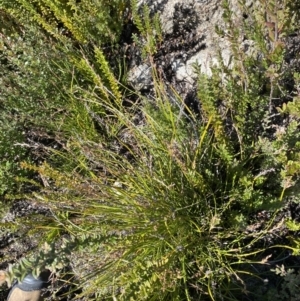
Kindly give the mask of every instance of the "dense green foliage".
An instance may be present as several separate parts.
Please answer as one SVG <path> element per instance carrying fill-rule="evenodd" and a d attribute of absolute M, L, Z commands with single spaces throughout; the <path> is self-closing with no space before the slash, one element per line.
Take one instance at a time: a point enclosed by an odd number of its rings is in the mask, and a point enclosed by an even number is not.
<path fill-rule="evenodd" d="M 98 45 L 118 38 L 121 32 L 123 26 L 125 9 L 128 5 L 128 0 L 105 0 L 89 1 L 63 0 L 53 1 L 45 0 L 41 1 L 33 0 L 21 0 L 11 1 L 1 0 L 1 6 L 9 13 L 22 22 L 22 24 L 30 22 L 35 22 L 45 30 L 49 34 L 59 40 L 65 40 L 69 35 L 75 40 L 83 44 L 90 43 L 94 43 Z"/>
<path fill-rule="evenodd" d="M 199 74 L 198 93 L 202 111 L 198 114 L 191 111 L 179 96 L 172 102 L 163 82 L 157 76 L 153 59 L 155 47 L 162 39 L 157 15 L 152 19 L 147 8 L 143 9 L 144 22 L 140 16 L 136 1 L 131 2 L 134 21 L 140 32 L 134 39 L 153 68 L 154 98 L 150 99 L 131 91 L 141 100 L 124 106 L 123 99 L 129 92 L 117 79 L 120 75 L 110 64 L 101 46 L 111 40 L 118 41 L 128 7 L 126 1 L 38 1 L 28 0 L 8 1 L 0 0 L 0 13 L 5 21 L 1 29 L 0 60 L 1 108 L 4 112 L 1 117 L 0 152 L 3 161 L 0 166 L 0 193 L 4 200 L 26 197 L 29 202 L 42 204 L 50 210 L 51 216 L 30 216 L 17 221 L 13 228 L 26 226 L 27 232 L 21 232 L 37 240 L 37 248 L 10 267 L 10 277 L 22 278 L 31 269 L 35 275 L 47 267 L 63 279 L 66 266 L 75 277 L 78 295 L 93 300 L 241 300 L 247 291 L 248 277 L 261 278 L 250 267 L 254 264 L 265 265 L 274 248 L 299 254 L 300 242 L 296 238 L 288 244 L 267 243 L 279 227 L 289 227 L 290 231 L 299 231 L 299 225 L 291 220 L 285 224 L 278 217 L 290 202 L 299 203 L 300 138 L 299 73 L 287 67 L 285 60 L 287 37 L 299 27 L 297 1 L 261 1 L 263 11 L 252 11 L 243 6 L 248 16 L 240 28 L 236 27 L 227 0 L 223 5 L 227 29 L 216 28 L 219 34 L 230 40 L 232 47 L 232 67 L 221 65 L 213 69 L 212 78 Z M 237 43 L 243 35 L 253 41 L 252 53 L 245 53 Z M 253 216 L 265 209 L 270 217 L 260 224 Z M 275 25 L 273 32 L 265 25 L 270 18 Z M 250 296 L 253 300 L 270 300 L 262 295 Z M 286 281 L 285 287 L 289 285 L 290 279 L 285 273 Z"/>

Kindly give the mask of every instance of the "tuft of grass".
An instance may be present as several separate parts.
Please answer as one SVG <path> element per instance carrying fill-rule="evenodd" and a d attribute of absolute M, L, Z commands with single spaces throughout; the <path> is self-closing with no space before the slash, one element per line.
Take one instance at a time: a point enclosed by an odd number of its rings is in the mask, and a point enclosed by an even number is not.
<path fill-rule="evenodd" d="M 228 27 L 227 38 L 231 39 L 234 64 L 233 71 L 222 65 L 213 70 L 213 77 L 198 76 L 198 93 L 201 103 L 201 112 L 198 116 L 189 109 L 175 91 L 170 92 L 158 77 L 152 64 L 154 91 L 152 97 L 138 96 L 139 102 L 123 107 L 122 89 L 99 47 L 75 49 L 72 43 L 54 43 L 53 47 L 62 53 L 59 61 L 50 60 L 48 68 L 33 56 L 29 61 L 31 68 L 27 69 L 17 57 L 13 59 L 22 74 L 16 80 L 28 84 L 29 98 L 24 97 L 24 107 L 16 107 L 25 117 L 37 110 L 34 105 L 39 96 L 35 88 L 42 87 L 42 100 L 50 99 L 44 106 L 44 113 L 28 120 L 37 124 L 51 111 L 53 117 L 48 126 L 41 124 L 53 134 L 60 147 L 43 146 L 45 162 L 23 162 L 22 167 L 41 180 L 31 181 L 37 188 L 26 195 L 28 200 L 48 207 L 52 214 L 46 217 L 31 216 L 24 224 L 35 226 L 26 234 L 36 238 L 40 249 L 34 251 L 10 269 L 10 277 L 22 278 L 29 270 L 36 274 L 46 267 L 58 274 L 66 267 L 71 268 L 79 282 L 78 286 L 82 291 L 76 298 L 84 296 L 90 300 L 240 300 L 247 292 L 247 278 L 261 278 L 249 268 L 253 264 L 262 265 L 267 263 L 273 248 L 299 250 L 299 243 L 294 239 L 294 245 L 265 244 L 282 224 L 278 220 L 279 213 L 290 200 L 298 201 L 297 193 L 299 185 L 299 107 L 298 96 L 293 97 L 293 102 L 283 105 L 286 94 L 284 83 L 284 53 L 282 43 L 275 43 L 263 28 L 260 17 L 242 25 L 249 36 L 254 29 L 253 39 L 262 56 L 246 56 L 236 45 L 240 34 L 233 25 L 233 15 L 228 12 L 229 6 L 225 1 L 224 14 Z M 149 61 L 153 63 L 154 46 L 161 38 L 160 34 L 152 39 L 149 12 L 143 9 L 147 16 L 145 24 L 139 19 L 135 20 L 148 46 L 143 45 L 144 53 L 149 55 Z M 272 129 L 278 113 L 291 117 L 283 134 Z M 45 72 L 36 86 L 34 81 L 27 82 L 27 72 L 34 71 L 36 66 L 43 66 Z M 254 217 L 260 210 L 267 210 L 270 218 L 258 224 Z M 13 89 L 13 98 L 8 104 L 17 105 L 17 89 Z M 53 86 L 58 94 L 50 98 Z M 275 109 L 275 101 L 278 97 L 282 100 Z M 51 75 L 62 82 L 55 83 Z M 269 9 L 279 9 L 270 4 Z M 270 45 L 275 47 L 270 55 Z M 296 83 L 300 76 L 294 74 Z"/>
<path fill-rule="evenodd" d="M 39 167 L 27 166 L 41 174 L 51 183 L 50 187 L 35 195 L 56 213 L 52 225 L 37 227 L 47 231 L 48 242 L 54 241 L 67 234 L 73 238 L 67 241 L 71 249 L 74 269 L 84 288 L 83 294 L 100 298 L 110 298 L 142 300 L 190 300 L 207 299 L 218 300 L 221 296 L 233 298 L 232 285 L 244 288 L 243 274 L 251 274 L 246 265 L 252 262 L 263 264 L 267 260 L 258 254 L 266 250 L 258 245 L 276 224 L 274 220 L 276 214 L 253 235 L 245 232 L 251 220 L 249 215 L 260 207 L 253 200 L 257 195 L 263 198 L 264 188 L 256 188 L 251 181 L 252 174 L 244 168 L 251 160 L 256 161 L 256 156 L 243 158 L 238 153 L 231 158 L 214 134 L 213 118 L 200 120 L 189 111 L 188 118 L 175 106 L 170 103 L 161 83 L 157 82 L 155 99 L 130 112 L 124 109 L 106 108 L 122 126 L 115 137 L 118 148 L 103 147 L 103 143 L 77 137 L 69 139 L 68 160 L 77 162 L 77 167 L 71 171 L 62 171 L 45 164 Z M 88 252 L 93 260 L 82 263 L 83 252 Z M 137 110 L 143 121 L 136 124 L 133 120 Z M 262 200 L 269 201 L 267 195 Z M 179 106 L 185 108 L 182 101 Z"/>

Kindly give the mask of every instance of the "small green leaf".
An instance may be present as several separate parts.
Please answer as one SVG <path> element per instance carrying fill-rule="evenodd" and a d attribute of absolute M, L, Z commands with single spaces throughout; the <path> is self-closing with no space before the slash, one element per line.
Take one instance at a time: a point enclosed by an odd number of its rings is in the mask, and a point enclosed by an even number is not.
<path fill-rule="evenodd" d="M 287 222 L 286 220 L 286 226 L 290 229 L 288 230 L 295 231 L 299 231 L 300 229 L 300 223 L 298 223 L 292 220 L 288 220 Z"/>

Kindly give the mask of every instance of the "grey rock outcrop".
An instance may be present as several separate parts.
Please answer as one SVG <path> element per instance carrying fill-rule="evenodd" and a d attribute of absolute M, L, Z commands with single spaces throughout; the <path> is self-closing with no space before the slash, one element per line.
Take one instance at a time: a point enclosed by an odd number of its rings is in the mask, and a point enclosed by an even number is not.
<path fill-rule="evenodd" d="M 229 65 L 231 56 L 229 43 L 226 39 L 219 36 L 215 31 L 216 26 L 226 30 L 222 15 L 223 14 L 222 1 L 218 0 L 159 0 L 155 1 L 149 0 L 143 0 L 138 2 L 140 6 L 147 4 L 152 12 L 158 12 L 160 16 L 164 37 L 164 41 L 158 50 L 155 60 L 156 66 L 161 69 L 161 73 L 166 81 L 172 83 L 176 82 L 184 86 L 183 90 L 189 89 L 194 85 L 196 76 L 194 68 L 196 64 L 204 74 L 210 75 L 212 66 L 218 63 L 218 51 L 219 51 L 225 64 Z M 151 74 L 148 63 L 143 61 L 143 64 L 134 66 L 129 73 L 129 81 L 134 88 L 138 90 L 148 89 L 151 79 Z M 230 6 L 232 11 L 236 16 L 236 24 L 238 27 L 243 16 L 238 4 L 238 0 L 230 0 Z M 253 1 L 250 0 L 246 2 L 247 7 L 253 5 Z"/>

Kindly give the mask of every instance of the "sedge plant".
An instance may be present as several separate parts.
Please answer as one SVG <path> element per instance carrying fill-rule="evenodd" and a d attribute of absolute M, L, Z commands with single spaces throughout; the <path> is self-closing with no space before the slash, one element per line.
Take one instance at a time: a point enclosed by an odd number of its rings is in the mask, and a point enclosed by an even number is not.
<path fill-rule="evenodd" d="M 232 70 L 223 65 L 214 69 L 212 79 L 199 74 L 198 93 L 202 108 L 200 116 L 191 111 L 174 90 L 171 95 L 152 67 L 154 91 L 152 97 L 139 95 L 140 102 L 124 107 L 118 81 L 110 69 L 101 50 L 96 45 L 92 54 L 81 51 L 66 56 L 78 72 L 73 72 L 71 84 L 66 85 L 64 96 L 66 103 L 64 121 L 58 120 L 56 124 L 64 138 L 63 149 L 50 150 L 53 154 L 52 160 L 39 165 L 24 162 L 22 166 L 46 180 L 47 184 L 36 192 L 26 195 L 28 199 L 48 206 L 53 217 L 37 221 L 30 235 L 36 235 L 37 231 L 44 233 L 39 243 L 45 247 L 11 269 L 11 278 L 16 273 L 20 278 L 30 269 L 36 274 L 45 267 L 57 272 L 64 265 L 71 267 L 83 291 L 75 298 L 84 297 L 91 300 L 239 300 L 248 293 L 244 275 L 260 278 L 248 269 L 251 264 L 266 264 L 271 253 L 264 241 L 278 228 L 277 216 L 291 198 L 297 202 L 299 137 L 297 132 L 299 114 L 297 97 L 287 104 L 274 105 L 275 98 L 285 97 L 284 79 L 284 46 L 280 34 L 275 42 L 270 38 L 270 33 L 261 27 L 261 13 L 242 26 L 245 32 L 252 37 L 262 56 L 247 56 L 236 46 L 239 33 L 233 25 L 233 16 L 226 1 L 224 7 L 228 38 L 232 40 L 234 66 Z M 275 110 L 282 114 L 291 114 L 292 120 L 285 129 L 286 135 L 273 130 Z M 270 217 L 256 229 L 252 215 L 261 210 L 268 210 Z M 276 246 L 297 251 L 296 239 L 293 245 Z M 271 2 L 262 1 L 269 9 L 278 10 Z M 290 24 L 284 24 L 280 33 L 288 33 Z M 151 42 L 147 50 L 153 56 L 153 39 Z M 226 74 L 225 82 L 221 72 Z M 288 4 L 285 12 L 289 15 Z M 220 34 L 227 34 L 219 29 Z"/>

